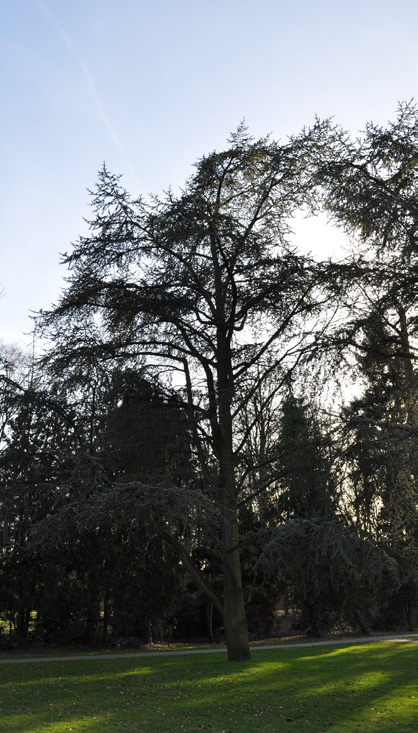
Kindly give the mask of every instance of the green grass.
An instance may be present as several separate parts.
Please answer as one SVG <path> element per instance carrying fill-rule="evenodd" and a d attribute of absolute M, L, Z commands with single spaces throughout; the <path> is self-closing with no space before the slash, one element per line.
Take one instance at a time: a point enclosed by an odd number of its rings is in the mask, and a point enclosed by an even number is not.
<path fill-rule="evenodd" d="M 380 642 L 340 647 L 298 648 L 254 651 L 251 663 L 227 663 L 224 653 L 170 657 L 158 655 L 146 658 L 85 660 L 62 662 L 43 662 L 0 666 L 0 731 L 29 733 L 75 731 L 198 731 L 205 730 L 229 733 L 240 731 L 340 733 L 379 731 L 398 733 L 417 730 L 418 694 L 416 687 L 417 645 L 413 643 Z"/>

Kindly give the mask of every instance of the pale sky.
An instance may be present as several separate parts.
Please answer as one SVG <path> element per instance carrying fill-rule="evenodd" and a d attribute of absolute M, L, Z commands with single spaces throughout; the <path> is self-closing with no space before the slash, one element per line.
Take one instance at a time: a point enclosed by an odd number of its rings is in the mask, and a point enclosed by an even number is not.
<path fill-rule="evenodd" d="M 416 0 L 203 0 L 0 0 L 0 88 L 1 92 L 0 141 L 0 282 L 3 293 L 0 303 L 0 340 L 25 345 L 31 343 L 29 312 L 49 308 L 58 295 L 66 272 L 58 257 L 86 230 L 82 219 L 89 216 L 87 188 L 92 188 L 104 160 L 111 172 L 123 174 L 124 185 L 134 194 L 164 192 L 170 185 L 176 189 L 191 172 L 191 165 L 205 153 L 223 149 L 230 134 L 244 117 L 254 137 L 270 134 L 281 141 L 313 122 L 315 116 L 333 118 L 356 136 L 369 120 L 381 125 L 395 118 L 398 101 L 416 98 L 418 9 Z M 331 230 L 325 236 L 319 223 L 304 222 L 297 232 L 302 246 L 314 252 L 330 253 L 340 240 Z"/>

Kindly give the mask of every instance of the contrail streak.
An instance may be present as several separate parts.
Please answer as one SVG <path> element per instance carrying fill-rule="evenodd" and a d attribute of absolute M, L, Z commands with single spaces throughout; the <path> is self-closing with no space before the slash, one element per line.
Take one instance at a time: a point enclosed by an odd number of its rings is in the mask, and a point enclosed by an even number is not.
<path fill-rule="evenodd" d="M 48 7 L 44 4 L 43 0 L 35 0 L 42 13 L 55 29 L 63 41 L 68 50 L 77 63 L 82 72 L 90 92 L 91 97 L 100 118 L 114 145 L 122 159 L 134 182 L 136 178 L 128 157 L 105 111 L 91 74 L 86 64 L 74 45 L 71 39 L 59 22 L 55 18 Z"/>

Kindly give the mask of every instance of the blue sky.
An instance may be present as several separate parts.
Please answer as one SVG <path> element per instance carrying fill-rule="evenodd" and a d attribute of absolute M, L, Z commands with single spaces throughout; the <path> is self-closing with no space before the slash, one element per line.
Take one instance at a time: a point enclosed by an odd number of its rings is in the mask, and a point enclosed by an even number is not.
<path fill-rule="evenodd" d="M 160 193 L 170 186 L 179 187 L 190 173 L 192 163 L 202 155 L 225 146 L 228 135 L 244 117 L 255 138 L 270 133 L 277 139 L 284 139 L 312 122 L 315 115 L 333 118 L 356 135 L 369 120 L 383 124 L 395 117 L 397 102 L 416 96 L 418 5 L 414 0 L 316 0 L 222 0 L 0 0 L 0 73 L 1 113 L 0 155 L 2 174 L 0 184 L 0 282 L 4 293 L 0 301 L 0 339 L 24 345 L 31 342 L 29 311 L 49 307 L 58 295 L 66 269 L 59 265 L 59 255 L 86 230 L 82 219 L 89 216 L 87 188 L 92 188 L 104 160 L 111 171 L 123 174 L 125 185 L 134 193 Z M 325 236 L 319 223 L 305 222 L 297 230 L 303 246 L 315 252 L 327 241 L 326 253 L 337 247 L 339 239 L 331 230 Z"/>

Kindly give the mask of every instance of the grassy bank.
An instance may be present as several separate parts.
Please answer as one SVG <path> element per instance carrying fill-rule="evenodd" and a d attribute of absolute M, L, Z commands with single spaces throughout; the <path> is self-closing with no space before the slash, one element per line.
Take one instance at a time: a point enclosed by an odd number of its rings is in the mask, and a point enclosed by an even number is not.
<path fill-rule="evenodd" d="M 108 659 L 4 665 L 0 667 L 0 731 L 27 733 L 75 731 L 197 731 L 206 730 L 229 733 L 241 731 L 340 733 L 379 731 L 395 733 L 415 731 L 418 712 L 416 689 L 417 645 L 413 643 L 382 642 L 342 647 L 302 648 L 255 651 L 251 663 L 227 663 L 223 654 L 164 657 L 159 655 L 140 659 Z"/>

